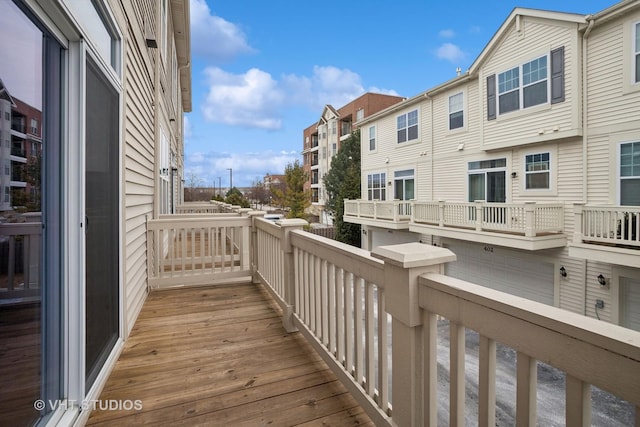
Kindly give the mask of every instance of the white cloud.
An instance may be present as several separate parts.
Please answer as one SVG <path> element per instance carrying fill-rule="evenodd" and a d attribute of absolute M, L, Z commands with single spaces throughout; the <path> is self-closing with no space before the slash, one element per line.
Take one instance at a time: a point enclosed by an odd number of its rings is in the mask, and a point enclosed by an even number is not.
<path fill-rule="evenodd" d="M 236 25 L 218 16 L 212 14 L 205 0 L 190 0 L 191 38 L 191 45 L 194 56 L 203 56 L 220 61 L 227 61 L 238 55 L 243 54 L 253 53 L 256 51 L 247 43 L 247 38 L 243 31 Z"/>
<path fill-rule="evenodd" d="M 283 174 L 286 166 L 296 160 L 300 160 L 299 154 L 294 151 L 277 151 L 268 150 L 261 152 L 231 153 L 222 152 L 194 153 L 187 157 L 185 167 L 185 177 L 192 173 L 205 183 L 205 186 L 219 185 L 219 180 L 223 187 L 228 186 L 229 180 L 229 168 L 232 169 L 234 186 L 241 187 L 249 187 L 257 178 L 261 180 L 265 174 Z"/>
<path fill-rule="evenodd" d="M 451 29 L 444 29 L 439 32 L 439 36 L 443 38 L 451 38 L 455 37 L 455 32 Z"/>
<path fill-rule="evenodd" d="M 279 82 L 267 72 L 254 68 L 243 74 L 233 74 L 216 67 L 209 67 L 205 71 L 208 81 L 208 95 L 202 105 L 202 113 L 207 121 L 221 123 L 234 126 L 272 130 L 280 129 L 282 125 L 281 113 L 283 108 L 304 106 L 313 111 L 320 111 L 326 103 L 339 108 L 361 95 L 365 92 L 360 76 L 352 71 L 331 66 L 314 66 L 312 76 L 284 75 Z M 371 87 L 369 91 L 379 93 L 397 95 L 393 90 Z"/>
<path fill-rule="evenodd" d="M 451 43 L 443 43 L 436 51 L 436 55 L 438 58 L 447 60 L 454 63 L 464 60 L 465 56 L 464 52 L 456 45 Z"/>
<path fill-rule="evenodd" d="M 183 120 L 184 120 L 183 126 L 184 128 L 183 133 L 184 131 L 184 138 L 186 139 L 191 138 L 193 134 L 192 129 L 191 123 L 189 117 L 185 115 Z"/>
<path fill-rule="evenodd" d="M 222 123 L 234 126 L 251 127 L 265 129 L 279 129 L 282 124 L 277 110 L 284 100 L 277 83 L 270 74 L 255 68 L 251 69 L 243 74 L 233 74 L 216 67 L 209 67 L 204 70 L 208 78 L 209 90 L 206 99 L 202 106 L 202 113 L 207 121 Z"/>

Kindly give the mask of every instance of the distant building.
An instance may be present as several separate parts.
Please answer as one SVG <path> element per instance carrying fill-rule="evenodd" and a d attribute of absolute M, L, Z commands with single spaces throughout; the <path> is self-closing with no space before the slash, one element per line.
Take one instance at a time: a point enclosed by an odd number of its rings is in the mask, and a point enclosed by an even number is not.
<path fill-rule="evenodd" d="M 0 78 L 0 211 L 12 210 L 14 206 L 22 206 L 38 200 L 38 187 L 28 183 L 25 167 L 30 159 L 37 158 L 42 149 L 42 137 L 41 132 L 42 112 L 12 96 Z"/>
<path fill-rule="evenodd" d="M 333 106 L 326 104 L 318 121 L 303 131 L 303 167 L 309 178 L 305 186 L 305 190 L 311 189 L 311 206 L 308 210 L 310 214 L 319 217 L 319 221 L 324 224 L 331 224 L 332 220 L 325 212 L 324 208 L 326 197 L 323 181 L 324 175 L 330 170 L 332 157 L 340 150 L 341 142 L 348 138 L 354 130 L 358 128 L 357 122 L 386 108 L 401 102 L 404 98 L 396 96 L 372 93 L 366 93 L 358 98 L 336 110 Z"/>

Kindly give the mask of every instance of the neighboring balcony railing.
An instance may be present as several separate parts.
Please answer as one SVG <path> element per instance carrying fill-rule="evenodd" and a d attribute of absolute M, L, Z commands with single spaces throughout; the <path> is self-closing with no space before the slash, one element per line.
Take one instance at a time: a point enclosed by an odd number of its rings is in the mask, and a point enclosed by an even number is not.
<path fill-rule="evenodd" d="M 232 213 L 236 211 L 239 206 L 235 206 L 213 200 L 208 203 L 204 202 L 188 202 L 175 207 L 175 214 L 195 214 Z"/>
<path fill-rule="evenodd" d="M 344 204 L 345 209 L 344 214 L 345 218 L 349 217 L 354 218 L 360 218 L 398 222 L 408 222 L 411 217 L 413 201 L 402 201 L 398 200 L 392 201 L 380 201 L 348 200 L 345 199 Z"/>
<path fill-rule="evenodd" d="M 221 278 L 226 278 L 222 264 L 237 269 L 226 274 L 227 279 L 250 273 L 255 283 L 263 283 L 282 309 L 284 327 L 289 331 L 299 330 L 369 415 L 375 425 L 496 425 L 496 408 L 514 415 L 510 425 L 549 425 L 549 410 L 536 410 L 536 396 L 541 395 L 563 412 L 565 425 L 588 425 L 593 414 L 597 425 L 602 390 L 590 400 L 592 385 L 613 395 L 604 398 L 617 404 L 614 416 L 625 417 L 621 426 L 640 416 L 640 390 L 636 373 L 640 371 L 640 336 L 638 332 L 439 274 L 444 264 L 457 258 L 448 249 L 415 243 L 378 247 L 372 253 L 302 231 L 304 220 L 282 220 L 274 223 L 261 218 L 261 212 L 244 212 L 239 217 L 199 219 L 181 218 L 149 221 L 150 256 L 157 267 L 150 270 L 150 282 L 159 273 L 183 275 L 170 286 L 204 283 L 198 269 L 209 275 L 212 266 L 221 267 Z M 500 364 L 506 352 L 512 355 L 512 370 Z M 548 384 L 539 370 L 557 369 Z M 465 407 L 473 406 L 472 418 L 466 420 Z M 476 334 L 473 340 L 466 339 L 469 333 Z"/>
<path fill-rule="evenodd" d="M 40 260 L 42 229 L 42 222 L 36 222 L 12 223 L 0 224 L 0 257 L 1 261 L 0 268 L 0 300 L 6 298 L 37 297 L 40 292 Z"/>
<path fill-rule="evenodd" d="M 575 222 L 574 243 L 592 243 L 619 246 L 629 246 L 635 248 L 640 248 L 640 207 L 622 206 L 586 206 L 582 204 L 575 204 L 574 208 Z"/>
<path fill-rule="evenodd" d="M 449 202 L 443 201 L 425 202 L 415 201 L 413 205 L 412 223 L 435 225 L 441 227 L 449 227 L 470 228 L 479 231 L 486 231 L 512 233 L 531 237 L 547 233 L 561 233 L 564 229 L 564 204 L 527 202 L 521 203 L 488 203 L 483 201 L 469 202 Z"/>

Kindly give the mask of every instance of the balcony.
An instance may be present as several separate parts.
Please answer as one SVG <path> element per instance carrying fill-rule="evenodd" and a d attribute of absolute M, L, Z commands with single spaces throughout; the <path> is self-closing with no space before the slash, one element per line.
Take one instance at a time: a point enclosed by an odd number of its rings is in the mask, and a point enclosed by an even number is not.
<path fill-rule="evenodd" d="M 469 202 L 414 202 L 413 213 L 409 229 L 414 232 L 464 240 L 468 240 L 527 250 L 537 250 L 566 246 L 567 241 L 564 231 L 564 208 L 562 204 L 528 202 L 520 203 L 488 203 L 483 201 Z"/>
<path fill-rule="evenodd" d="M 100 396 L 101 401 L 141 399 L 142 409 L 94 410 L 87 424 L 121 425 L 152 424 L 297 425 L 301 423 L 335 425 L 496 425 L 497 410 L 505 425 L 574 425 L 633 424 L 640 416 L 640 390 L 636 373 L 640 372 L 640 333 L 439 274 L 444 264 L 457 258 L 450 250 L 416 243 L 378 247 L 373 254 L 304 231 L 305 220 L 284 220 L 274 223 L 261 217 L 264 212 L 237 210 L 224 216 L 193 214 L 167 216 L 147 221 L 147 240 L 149 296 L 120 357 Z"/>
<path fill-rule="evenodd" d="M 579 204 L 574 204 L 575 228 L 572 242 L 569 247 L 569 255 L 574 257 L 601 261 L 623 266 L 636 267 L 640 264 L 640 207 L 622 206 L 595 206 Z"/>
<path fill-rule="evenodd" d="M 376 201 L 354 200 L 344 200 L 344 221 L 353 223 L 399 230 L 405 230 L 409 229 L 409 223 L 411 216 L 413 202 L 396 200 L 394 201 Z"/>
<path fill-rule="evenodd" d="M 10 152 L 11 155 L 14 156 L 24 158 L 26 158 L 26 150 L 25 150 L 20 146 L 12 146 Z"/>

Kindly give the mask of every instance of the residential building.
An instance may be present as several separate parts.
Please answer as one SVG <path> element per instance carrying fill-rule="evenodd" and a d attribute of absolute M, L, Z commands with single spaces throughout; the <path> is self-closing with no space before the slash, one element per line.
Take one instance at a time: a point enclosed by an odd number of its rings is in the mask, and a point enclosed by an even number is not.
<path fill-rule="evenodd" d="M 330 170 L 332 157 L 337 154 L 341 143 L 351 135 L 352 131 L 357 129 L 359 121 L 394 104 L 401 102 L 404 98 L 397 96 L 373 93 L 366 93 L 338 109 L 327 104 L 324 108 L 318 121 L 303 131 L 303 167 L 309 178 L 305 186 L 305 190 L 311 190 L 311 206 L 309 210 L 309 214 L 318 218 L 319 222 L 326 224 L 332 224 L 332 218 L 326 212 L 324 208 L 326 197 L 323 181 L 323 177 Z"/>
<path fill-rule="evenodd" d="M 507 18 L 467 72 L 359 122 L 360 128 L 377 136 L 375 148 L 362 143 L 362 200 L 346 202 L 345 220 L 363 225 L 363 248 L 371 250 L 379 246 L 414 241 L 448 248 L 457 255 L 457 261 L 446 265 L 445 274 L 640 331 L 640 238 L 637 232 L 640 216 L 640 167 L 640 123 L 637 119 L 640 102 L 640 1 L 623 1 L 595 15 L 584 15 L 516 8 Z"/>
<path fill-rule="evenodd" d="M 0 164 L 2 168 L 0 175 L 0 211 L 11 211 L 15 205 L 23 206 L 29 204 L 39 208 L 39 203 L 34 202 L 39 198 L 39 188 L 26 177 L 26 167 L 28 162 L 38 162 L 38 168 L 42 142 L 41 135 L 42 116 L 41 111 L 12 96 L 0 78 Z"/>
<path fill-rule="evenodd" d="M 8 245 L 8 257 L 2 257 L 0 307 L 3 317 L 0 339 L 7 362 L 0 370 L 3 385 L 0 407 L 4 423 L 11 425 L 82 425 L 112 368 L 148 294 L 146 220 L 174 211 L 183 189 L 183 114 L 191 109 L 189 0 L 139 0 L 134 2 L 61 0 L 57 1 L 20 0 L 0 2 L 0 14 L 8 24 L 1 27 L 0 55 L 2 86 L 2 159 L 17 163 L 28 162 L 29 150 L 41 149 L 41 218 L 28 217 L 26 222 L 0 224 L 0 245 Z M 28 188 L 22 180 L 11 179 L 10 186 Z M 7 342 L 22 342 L 19 349 Z M 9 115 L 10 130 L 5 121 Z"/>

